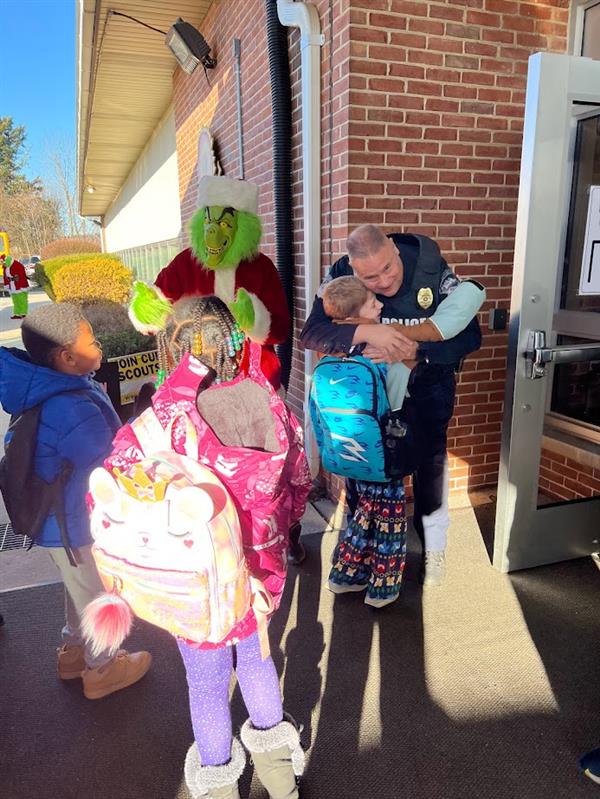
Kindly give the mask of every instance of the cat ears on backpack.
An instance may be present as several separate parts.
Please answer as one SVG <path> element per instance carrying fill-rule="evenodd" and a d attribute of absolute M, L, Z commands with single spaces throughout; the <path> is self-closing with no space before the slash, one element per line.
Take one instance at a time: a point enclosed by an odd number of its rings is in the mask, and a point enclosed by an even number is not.
<path fill-rule="evenodd" d="M 159 503 L 165 501 L 169 503 L 169 518 L 177 526 L 189 527 L 190 522 L 199 523 L 207 523 L 223 511 L 227 503 L 227 494 L 220 486 L 208 483 L 202 483 L 195 485 L 180 486 L 174 483 L 156 483 L 145 486 L 136 485 L 134 480 L 130 480 L 129 484 L 115 480 L 106 469 L 100 467 L 91 472 L 89 486 L 92 499 L 106 514 L 111 520 L 120 523 L 130 520 L 130 514 L 135 512 L 136 501 Z"/>

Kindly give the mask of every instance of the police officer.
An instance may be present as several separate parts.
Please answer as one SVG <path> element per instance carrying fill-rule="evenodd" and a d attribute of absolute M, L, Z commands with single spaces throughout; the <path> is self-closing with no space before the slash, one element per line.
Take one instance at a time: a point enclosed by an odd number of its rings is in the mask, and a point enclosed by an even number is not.
<path fill-rule="evenodd" d="M 339 276 L 353 274 L 382 301 L 381 325 L 335 325 L 324 312 L 320 289 L 299 339 L 305 348 L 329 354 L 349 351 L 355 345 L 365 345 L 363 354 L 376 362 L 406 361 L 412 370 L 405 407 L 413 422 L 419 445 L 420 461 L 413 478 L 415 504 L 413 522 L 422 544 L 424 554 L 422 576 L 425 585 L 437 585 L 443 581 L 445 574 L 445 553 L 449 523 L 448 498 L 447 428 L 453 413 L 457 372 L 464 357 L 481 346 L 481 332 L 476 318 L 458 335 L 446 341 L 420 343 L 412 342 L 388 323 L 417 324 L 434 313 L 437 306 L 460 282 L 440 254 L 437 244 L 427 237 L 408 234 L 385 234 L 378 226 L 368 224 L 357 227 L 347 240 L 347 254 L 334 263 L 323 284 Z M 353 514 L 357 498 L 353 481 L 347 481 L 348 504 Z"/>

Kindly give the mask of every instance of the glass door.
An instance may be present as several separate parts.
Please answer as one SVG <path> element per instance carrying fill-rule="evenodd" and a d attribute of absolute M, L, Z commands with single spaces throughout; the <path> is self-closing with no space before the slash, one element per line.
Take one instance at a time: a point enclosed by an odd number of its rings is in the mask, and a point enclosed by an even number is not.
<path fill-rule="evenodd" d="M 600 60 L 543 53 L 530 57 L 527 90 L 509 333 L 509 351 L 494 548 L 494 567 L 506 572 L 600 552 Z"/>

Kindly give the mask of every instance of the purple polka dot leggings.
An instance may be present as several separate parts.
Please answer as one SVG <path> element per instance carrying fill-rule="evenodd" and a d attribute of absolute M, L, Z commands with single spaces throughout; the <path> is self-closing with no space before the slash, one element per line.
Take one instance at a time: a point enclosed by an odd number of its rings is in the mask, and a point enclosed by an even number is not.
<path fill-rule="evenodd" d="M 202 765 L 220 765 L 228 762 L 231 756 L 232 724 L 229 700 L 229 689 L 233 666 L 233 647 L 208 650 L 195 648 L 178 639 L 177 641 L 186 669 L 192 725 Z M 262 659 L 258 635 L 255 633 L 236 645 L 236 674 L 243 699 L 253 726 L 260 729 L 269 729 L 283 720 L 282 702 L 278 676 L 271 656 Z"/>

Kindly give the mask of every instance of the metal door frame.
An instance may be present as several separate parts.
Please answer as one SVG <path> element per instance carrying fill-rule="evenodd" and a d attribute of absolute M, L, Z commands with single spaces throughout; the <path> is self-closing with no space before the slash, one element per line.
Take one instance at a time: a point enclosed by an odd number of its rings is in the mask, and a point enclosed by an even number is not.
<path fill-rule="evenodd" d="M 552 336 L 566 237 L 577 119 L 600 104 L 600 62 L 573 56 L 539 53 L 530 57 L 527 87 L 509 330 L 507 371 L 493 562 L 494 567 L 504 572 L 586 555 L 598 549 L 597 533 L 593 531 L 598 518 L 598 503 L 591 500 L 544 508 L 537 508 L 540 455 L 544 421 L 552 374 L 541 380 L 528 380 L 525 375 L 525 354 L 531 330 L 543 330 Z M 565 548 L 565 530 L 569 530 L 569 548 Z M 581 104 L 581 114 L 577 110 L 575 103 Z M 576 504 L 577 524 L 573 523 Z"/>

